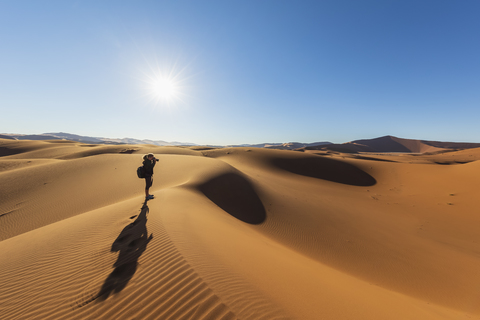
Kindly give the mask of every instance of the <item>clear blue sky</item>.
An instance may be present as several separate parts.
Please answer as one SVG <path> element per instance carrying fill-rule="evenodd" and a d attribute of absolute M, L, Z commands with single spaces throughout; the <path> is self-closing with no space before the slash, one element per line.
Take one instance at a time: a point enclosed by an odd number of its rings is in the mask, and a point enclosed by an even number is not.
<path fill-rule="evenodd" d="M 341 142 L 390 134 L 406 138 L 454 141 L 480 141 L 480 1 L 409 0 L 247 1 L 0 1 L 0 133 L 39 133 L 60 131 L 85 135 L 118 138 L 126 137 L 195 142 L 201 144 L 225 144 L 298 141 L 304 142 L 323 141 Z M 147 82 L 159 74 L 169 74 L 177 80 L 178 100 L 156 102 Z"/>

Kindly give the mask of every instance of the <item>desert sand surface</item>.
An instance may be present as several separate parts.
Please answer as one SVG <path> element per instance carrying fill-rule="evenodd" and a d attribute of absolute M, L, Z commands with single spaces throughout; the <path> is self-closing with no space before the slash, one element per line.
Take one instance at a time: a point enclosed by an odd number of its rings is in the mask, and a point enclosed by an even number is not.
<path fill-rule="evenodd" d="M 148 145 L 91 145 L 66 141 L 21 141 L 0 139 L 0 319 L 383 319 L 480 319 L 480 148 L 456 151 L 426 148 L 431 153 L 347 153 L 317 150 L 292 151 L 245 148 L 159 147 Z M 158 159 L 151 191 L 156 198 L 144 203 L 144 181 L 135 175 L 143 154 L 153 151 Z"/>

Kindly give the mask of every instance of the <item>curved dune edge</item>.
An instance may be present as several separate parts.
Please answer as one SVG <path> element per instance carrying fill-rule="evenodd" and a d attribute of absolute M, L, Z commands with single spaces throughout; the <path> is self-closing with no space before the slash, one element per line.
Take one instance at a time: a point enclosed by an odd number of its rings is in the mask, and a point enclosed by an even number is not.
<path fill-rule="evenodd" d="M 256 193 L 254 188 L 250 181 L 239 173 L 227 172 L 214 177 L 197 186 L 198 190 L 224 211 L 243 222 L 251 224 L 259 224 L 265 221 L 266 217 L 266 212 L 263 204 Z"/>
<path fill-rule="evenodd" d="M 332 159 L 312 156 L 290 158 L 288 157 L 280 157 L 271 159 L 271 165 L 292 173 L 309 177 L 355 186 L 373 186 L 376 182 L 375 178 L 364 171 L 351 164 Z"/>
<path fill-rule="evenodd" d="M 7 319 L 57 319 L 61 318 L 144 319 L 318 319 L 319 314 L 325 319 L 466 319 L 480 316 L 476 295 L 479 286 L 478 227 L 480 217 L 475 213 L 480 167 L 480 152 L 475 149 L 445 154 L 417 156 L 393 155 L 369 155 L 393 161 L 379 161 L 339 155 L 325 161 L 321 157 L 297 152 L 240 148 L 191 151 L 185 148 L 168 148 L 159 157 L 153 192 L 158 197 L 148 203 L 148 210 L 142 214 L 142 181 L 134 176 L 140 157 L 149 147 L 122 146 L 118 150 L 78 144 L 52 144 L 55 148 L 43 147 L 0 157 L 0 190 L 3 198 L 0 204 L 0 252 L 9 259 L 0 260 L 0 275 L 4 280 L 0 289 L 0 302 Z M 315 174 L 329 165 L 352 167 L 360 174 L 347 183 L 343 178 L 325 179 Z M 433 161 L 461 161 L 465 158 L 471 162 L 460 165 L 436 165 Z M 32 148 L 17 142 L 7 148 Z M 278 164 L 276 159 L 289 159 L 286 167 Z M 374 178 L 375 184 L 363 183 L 365 176 Z M 305 165 L 303 158 L 321 158 Z"/>

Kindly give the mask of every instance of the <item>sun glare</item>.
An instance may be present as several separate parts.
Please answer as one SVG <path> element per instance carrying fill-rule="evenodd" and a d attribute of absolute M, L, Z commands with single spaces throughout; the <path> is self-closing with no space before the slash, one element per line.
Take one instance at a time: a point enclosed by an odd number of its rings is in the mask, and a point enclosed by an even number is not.
<path fill-rule="evenodd" d="M 140 80 L 142 84 L 141 90 L 143 90 L 142 99 L 146 99 L 146 103 L 156 108 L 172 108 L 186 103 L 185 98 L 189 97 L 187 92 L 189 77 L 185 75 L 186 67 L 178 69 L 176 64 L 170 66 L 166 65 L 161 67 L 157 61 L 154 65 L 148 64 L 148 69 L 143 71 Z"/>
<path fill-rule="evenodd" d="M 178 95 L 178 87 L 172 79 L 164 78 L 162 78 L 157 80 L 152 83 L 152 92 L 156 97 L 159 100 L 170 100 L 174 98 Z"/>

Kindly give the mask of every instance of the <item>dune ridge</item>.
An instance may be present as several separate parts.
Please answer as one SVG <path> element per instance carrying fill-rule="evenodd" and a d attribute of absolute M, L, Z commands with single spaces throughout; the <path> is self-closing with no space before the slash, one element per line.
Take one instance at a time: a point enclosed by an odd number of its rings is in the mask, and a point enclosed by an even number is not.
<path fill-rule="evenodd" d="M 480 256 L 477 203 L 480 187 L 480 148 L 447 152 L 440 150 L 421 155 L 328 153 L 321 150 L 292 151 L 243 148 L 162 147 L 145 145 L 93 145 L 62 141 L 19 141 L 0 139 L 0 251 L 5 258 L 0 260 L 0 303 L 3 319 L 347 319 L 465 319 L 480 318 L 478 299 Z M 160 160 L 155 170 L 153 191 L 156 199 L 143 203 L 143 182 L 134 175 L 143 153 L 154 152 Z"/>
<path fill-rule="evenodd" d="M 314 146 L 308 146 L 296 149 L 301 151 L 308 150 L 326 150 L 349 153 L 370 152 L 386 152 L 409 153 L 415 153 L 438 152 L 448 150 L 455 151 L 461 149 L 476 148 L 480 147 L 480 143 L 470 143 L 446 142 L 399 138 L 390 135 L 371 139 L 364 139 L 338 144 L 334 144 Z"/>

